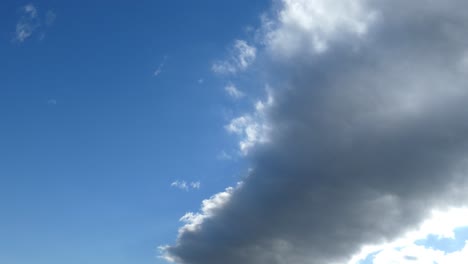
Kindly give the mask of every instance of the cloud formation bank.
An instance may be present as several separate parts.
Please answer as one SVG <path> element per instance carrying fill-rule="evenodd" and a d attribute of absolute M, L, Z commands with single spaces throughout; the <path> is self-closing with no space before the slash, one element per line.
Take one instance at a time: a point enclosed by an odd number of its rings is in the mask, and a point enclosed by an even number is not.
<path fill-rule="evenodd" d="M 272 89 L 273 103 L 263 110 L 269 128 L 268 141 L 254 146 L 248 154 L 254 167 L 249 176 L 237 187 L 228 189 L 203 202 L 201 212 L 182 217 L 187 224 L 180 229 L 176 245 L 163 247 L 163 258 L 181 264 L 321 264 L 346 263 L 365 245 L 390 241 L 419 225 L 433 210 L 467 205 L 468 133 L 468 17 L 468 2 L 460 0 L 435 1 L 425 0 L 282 0 L 263 23 L 261 40 L 256 49 Z"/>

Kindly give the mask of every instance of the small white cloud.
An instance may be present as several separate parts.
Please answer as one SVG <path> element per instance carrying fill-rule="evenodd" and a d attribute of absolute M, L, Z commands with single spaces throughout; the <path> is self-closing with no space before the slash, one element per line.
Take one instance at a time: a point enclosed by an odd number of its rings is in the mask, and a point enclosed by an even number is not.
<path fill-rule="evenodd" d="M 232 49 L 230 58 L 224 61 L 218 61 L 212 65 L 212 69 L 215 73 L 226 74 L 234 74 L 239 71 L 243 71 L 247 69 L 255 60 L 257 51 L 256 47 L 249 45 L 246 41 L 242 40 L 236 40 L 234 44 L 233 51 Z"/>
<path fill-rule="evenodd" d="M 183 181 L 177 181 L 179 180 L 175 181 L 171 183 L 171 187 L 173 187 L 183 190 L 188 191 L 188 187 L 187 182 Z"/>
<path fill-rule="evenodd" d="M 54 12 L 49 10 L 44 17 L 41 18 L 37 8 L 32 4 L 27 4 L 21 8 L 21 16 L 18 21 L 16 25 L 15 31 L 15 35 L 12 41 L 21 43 L 25 41 L 32 36 L 35 31 L 41 31 L 38 37 L 42 41 L 45 37 L 44 26 L 43 28 L 43 20 L 46 26 L 50 26 L 54 23 L 56 16 Z"/>
<path fill-rule="evenodd" d="M 462 250 L 449 253 L 419 245 L 417 242 L 425 239 L 432 235 L 438 238 L 455 239 L 455 235 L 454 231 L 459 228 L 468 227 L 468 208 L 453 208 L 447 211 L 434 211 L 430 219 L 426 220 L 417 230 L 409 233 L 394 242 L 381 245 L 371 246 L 364 247 L 362 251 L 351 259 L 348 264 L 356 264 L 365 259 L 370 255 L 374 255 L 373 257 L 372 264 L 392 264 L 396 263 L 401 264 L 408 263 L 434 264 L 432 263 L 447 264 L 452 264 L 465 263 L 468 256 L 468 243 Z"/>
<path fill-rule="evenodd" d="M 228 84 L 225 88 L 226 93 L 231 97 L 235 99 L 239 99 L 245 96 L 245 94 L 241 91 L 234 85 L 232 84 Z"/>
<path fill-rule="evenodd" d="M 153 74 L 155 77 L 159 76 L 162 72 L 166 62 L 167 58 L 167 56 L 164 56 L 164 57 L 163 61 L 159 64 L 157 68 L 154 72 Z"/>
<path fill-rule="evenodd" d="M 171 187 L 177 188 L 181 190 L 188 191 L 191 189 L 200 189 L 201 185 L 202 184 L 198 181 L 196 182 L 192 182 L 180 181 L 178 180 L 171 183 Z"/>
<path fill-rule="evenodd" d="M 204 79 L 203 78 L 199 78 L 201 79 L 198 79 L 197 83 L 198 81 L 198 84 L 203 84 L 204 83 Z"/>
<path fill-rule="evenodd" d="M 360 37 L 366 34 L 370 25 L 378 18 L 378 13 L 370 9 L 365 5 L 366 1 L 362 0 L 342 0 L 337 2 L 328 0 L 281 0 L 283 5 L 281 10 L 278 14 L 278 21 L 273 21 L 267 17 L 263 17 L 264 42 L 275 56 L 282 57 L 291 57 L 295 55 L 301 55 L 304 51 L 314 54 L 321 54 L 328 50 L 330 42 L 337 36 L 343 34 L 350 34 L 350 36 Z"/>
<path fill-rule="evenodd" d="M 56 105 L 57 103 L 58 102 L 54 99 L 49 99 L 47 102 L 48 105 Z"/>
<path fill-rule="evenodd" d="M 18 42 L 23 42 L 32 35 L 33 32 L 35 28 L 34 26 L 26 22 L 19 22 L 16 26 L 16 31 L 15 40 L 20 41 Z"/>
<path fill-rule="evenodd" d="M 192 182 L 190 183 L 190 187 L 193 189 L 200 189 L 201 185 L 202 184 L 198 181 L 196 182 Z"/>
<path fill-rule="evenodd" d="M 157 77 L 158 76 L 162 73 L 162 70 L 164 66 L 164 63 L 161 63 L 154 72 L 154 73 L 153 75 Z"/>
<path fill-rule="evenodd" d="M 227 188 L 224 192 L 217 193 L 210 198 L 202 201 L 201 209 L 199 213 L 187 212 L 184 216 L 180 218 L 180 221 L 185 223 L 185 225 L 179 229 L 179 234 L 181 234 L 188 231 L 189 232 L 198 230 L 205 219 L 214 216 L 215 212 L 224 206 L 230 199 L 235 190 L 241 186 L 241 182 L 236 188 L 231 187 Z"/>
<path fill-rule="evenodd" d="M 237 40 L 235 43 L 235 49 L 236 49 L 238 53 L 236 54 L 238 55 L 237 60 L 238 66 L 241 70 L 245 70 L 247 68 L 253 63 L 256 58 L 256 49 L 254 46 L 250 46 L 246 41 L 241 40 Z"/>

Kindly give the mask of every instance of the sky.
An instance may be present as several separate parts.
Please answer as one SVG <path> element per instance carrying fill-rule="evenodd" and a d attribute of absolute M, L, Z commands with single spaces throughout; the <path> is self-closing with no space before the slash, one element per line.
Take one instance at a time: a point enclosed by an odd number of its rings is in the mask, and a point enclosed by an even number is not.
<path fill-rule="evenodd" d="M 104 263 L 127 264 L 239 264 L 457 264 L 468 258 L 468 126 L 466 122 L 468 91 L 468 18 L 466 1 L 336 0 L 140 1 L 136 4 L 125 1 L 5 1 L 0 4 L 0 215 L 0 263 L 19 264 L 91 264 Z"/>

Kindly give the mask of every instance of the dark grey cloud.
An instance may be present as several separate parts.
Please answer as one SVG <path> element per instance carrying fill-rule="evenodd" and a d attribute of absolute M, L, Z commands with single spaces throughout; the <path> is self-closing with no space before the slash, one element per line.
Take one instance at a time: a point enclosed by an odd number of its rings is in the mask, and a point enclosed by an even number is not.
<path fill-rule="evenodd" d="M 265 70 L 274 89 L 274 102 L 265 114 L 269 127 L 268 143 L 255 146 L 249 154 L 254 169 L 241 185 L 204 201 L 201 213 L 197 215 L 189 214 L 182 219 L 188 223 L 181 230 L 176 244 L 162 249 L 166 258 L 182 264 L 305 264 L 345 263 L 365 245 L 389 241 L 420 224 L 434 208 L 466 205 L 468 190 L 468 45 L 468 2 L 455 0 L 441 1 L 418 0 L 414 1 L 392 0 L 365 1 L 283 0 L 275 18 L 266 22 L 264 49 Z M 299 15 L 319 9 L 322 13 L 310 14 L 311 22 Z M 289 44 L 288 39 L 302 42 Z"/>

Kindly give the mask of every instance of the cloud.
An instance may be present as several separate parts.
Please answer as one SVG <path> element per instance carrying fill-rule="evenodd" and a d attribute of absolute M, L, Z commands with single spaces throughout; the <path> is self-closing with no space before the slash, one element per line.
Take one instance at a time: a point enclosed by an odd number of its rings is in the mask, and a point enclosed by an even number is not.
<path fill-rule="evenodd" d="M 468 121 L 468 83 L 466 60 L 468 37 L 465 33 L 468 23 L 467 10 L 468 2 L 460 0 L 437 1 L 421 0 L 378 0 L 374 1 L 356 0 L 281 0 L 262 28 L 263 40 L 259 46 L 265 54 L 265 61 L 257 67 L 264 71 L 265 81 L 272 84 L 271 103 L 259 102 L 252 113 L 246 113 L 232 120 L 226 127 L 229 132 L 239 136 L 241 150 L 246 149 L 253 169 L 240 185 L 219 194 L 223 199 L 211 199 L 203 203 L 201 210 L 182 219 L 185 225 L 180 229 L 176 244 L 162 248 L 163 258 L 182 264 L 284 264 L 328 264 L 347 263 L 366 246 L 391 242 L 419 226 L 433 211 L 466 205 L 468 196 Z M 426 253 L 441 254 L 411 246 L 403 258 L 409 261 Z"/>
<path fill-rule="evenodd" d="M 45 38 L 44 28 L 42 24 L 42 19 L 40 15 L 36 6 L 30 3 L 22 7 L 20 11 L 21 12 L 21 16 L 19 20 L 16 25 L 15 35 L 13 41 L 21 43 L 25 41 L 32 36 L 35 31 L 42 31 L 39 35 L 39 39 L 41 40 Z M 52 11 L 48 10 L 46 14 L 45 19 L 45 26 L 51 26 L 56 18 L 56 14 Z"/>
<path fill-rule="evenodd" d="M 35 30 L 40 26 L 40 22 L 38 18 L 38 12 L 36 7 L 32 4 L 27 4 L 21 8 L 21 12 L 22 14 L 17 24 L 16 25 L 15 40 L 19 42 L 23 42 L 32 35 Z"/>
<path fill-rule="evenodd" d="M 329 42 L 333 41 L 337 39 L 352 36 L 363 36 L 367 33 L 369 25 L 373 23 L 378 17 L 378 12 L 365 5 L 368 1 L 362 0 L 342 0 L 338 1 L 320 0 L 282 0 L 282 7 L 274 21 L 267 18 L 264 24 L 266 32 L 264 40 L 269 49 L 274 50 L 275 56 L 284 57 L 289 57 L 297 53 L 304 55 L 312 55 L 325 52 L 329 47 Z"/>
<path fill-rule="evenodd" d="M 245 96 L 245 94 L 241 91 L 234 85 L 231 83 L 226 86 L 225 85 L 225 90 L 227 94 L 231 97 L 235 99 L 239 99 Z"/>
<path fill-rule="evenodd" d="M 198 181 L 196 182 L 192 182 L 180 181 L 178 180 L 171 183 L 171 187 L 177 188 L 185 191 L 189 191 L 191 189 L 196 189 L 196 190 L 200 189 L 201 185 L 202 184 Z"/>
<path fill-rule="evenodd" d="M 250 149 L 259 144 L 264 144 L 269 142 L 269 133 L 271 129 L 266 118 L 266 110 L 273 106 L 273 96 L 270 94 L 268 94 L 268 98 L 264 101 L 259 100 L 255 105 L 255 110 L 251 115 L 250 113 L 242 115 L 232 119 L 225 127 L 225 128 L 229 133 L 237 135 L 240 139 L 239 144 L 239 149 L 243 155 L 247 155 Z"/>
<path fill-rule="evenodd" d="M 256 47 L 249 45 L 246 41 L 242 40 L 236 40 L 234 44 L 233 50 L 231 52 L 230 58 L 224 61 L 218 61 L 212 65 L 212 69 L 215 73 L 226 74 L 234 74 L 240 71 L 245 71 L 255 60 L 257 51 Z"/>
<path fill-rule="evenodd" d="M 31 18 L 36 18 L 37 16 L 37 8 L 32 4 L 28 4 L 23 7 L 23 9 L 24 13 Z"/>
<path fill-rule="evenodd" d="M 192 182 L 190 183 L 190 187 L 193 189 L 200 189 L 201 185 L 202 184 L 198 181 L 196 182 Z"/>
<path fill-rule="evenodd" d="M 164 57 L 163 61 L 159 64 L 157 68 L 154 72 L 153 74 L 155 77 L 159 76 L 162 72 L 166 62 L 167 58 L 167 56 L 164 56 Z"/>

